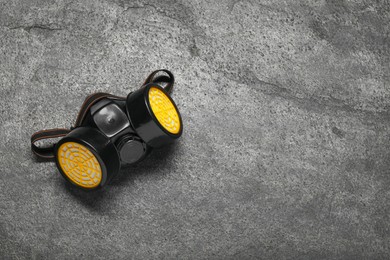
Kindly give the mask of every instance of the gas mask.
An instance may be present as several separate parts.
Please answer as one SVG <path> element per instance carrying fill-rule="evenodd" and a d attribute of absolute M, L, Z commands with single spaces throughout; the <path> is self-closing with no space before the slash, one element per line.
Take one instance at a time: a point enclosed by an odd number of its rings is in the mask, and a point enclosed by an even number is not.
<path fill-rule="evenodd" d="M 167 70 L 157 70 L 150 74 L 141 88 L 131 93 L 126 97 L 120 97 L 105 93 L 96 93 L 87 97 L 82 106 L 76 120 L 75 126 L 70 129 L 54 129 L 44 130 L 34 133 L 31 138 L 32 151 L 41 159 L 55 159 L 58 170 L 67 181 L 83 189 L 91 190 L 103 187 L 117 174 L 122 166 L 130 165 L 140 161 L 154 148 L 165 146 L 181 136 L 183 128 L 181 116 L 174 102 L 170 96 L 174 82 L 174 78 L 171 72 Z M 37 144 L 39 140 L 55 138 L 62 137 L 58 142 L 49 147 L 42 147 Z M 155 77 L 159 72 L 168 74 Z"/>

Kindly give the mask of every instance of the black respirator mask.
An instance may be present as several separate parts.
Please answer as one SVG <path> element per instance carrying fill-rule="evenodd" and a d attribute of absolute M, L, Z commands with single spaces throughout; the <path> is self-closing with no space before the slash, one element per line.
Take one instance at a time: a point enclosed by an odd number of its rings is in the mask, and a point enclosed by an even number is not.
<path fill-rule="evenodd" d="M 174 102 L 170 96 L 174 83 L 174 78 L 171 72 L 167 70 L 157 70 L 150 74 L 141 88 L 131 93 L 126 97 L 120 97 L 105 93 L 96 93 L 87 97 L 81 108 L 74 127 L 70 129 L 56 129 L 44 130 L 34 133 L 31 138 L 32 151 L 39 157 L 45 159 L 55 159 L 59 171 L 66 180 L 77 186 L 88 190 L 101 188 L 108 183 L 119 171 L 122 166 L 133 164 L 143 159 L 152 149 L 169 144 L 181 136 L 183 128 L 181 116 Z M 49 147 L 41 147 L 37 145 L 38 140 L 62 137 L 59 142 Z M 167 75 L 156 76 L 160 72 L 164 72 Z"/>

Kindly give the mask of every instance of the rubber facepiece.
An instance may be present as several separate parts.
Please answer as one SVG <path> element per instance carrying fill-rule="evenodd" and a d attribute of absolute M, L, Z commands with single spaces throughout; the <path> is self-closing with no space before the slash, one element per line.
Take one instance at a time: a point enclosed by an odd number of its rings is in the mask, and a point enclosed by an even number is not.
<path fill-rule="evenodd" d="M 155 87 L 151 87 L 148 94 L 150 106 L 153 113 L 156 118 L 162 127 L 169 132 L 173 134 L 179 133 L 181 126 L 178 112 L 173 104 L 166 94 L 160 89 Z"/>
<path fill-rule="evenodd" d="M 96 188 L 100 183 L 102 179 L 102 170 L 100 165 L 95 155 L 86 147 L 81 144 L 74 142 L 65 142 L 58 148 L 57 153 L 58 163 L 60 167 L 63 172 L 69 179 L 71 181 L 78 186 L 85 188 Z"/>

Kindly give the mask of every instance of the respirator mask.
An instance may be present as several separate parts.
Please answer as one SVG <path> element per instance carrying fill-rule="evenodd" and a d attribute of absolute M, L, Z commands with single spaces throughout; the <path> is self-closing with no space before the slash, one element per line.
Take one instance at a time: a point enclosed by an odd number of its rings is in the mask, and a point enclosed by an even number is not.
<path fill-rule="evenodd" d="M 120 97 L 105 93 L 96 93 L 87 97 L 82 106 L 76 120 L 75 126 L 70 129 L 54 129 L 44 130 L 34 133 L 31 138 L 31 150 L 41 159 L 55 159 L 57 167 L 64 178 L 71 183 L 83 189 L 91 190 L 103 187 L 118 173 L 121 167 L 139 162 L 154 148 L 161 147 L 170 143 L 181 136 L 183 128 L 181 116 L 174 102 L 170 96 L 174 83 L 174 78 L 171 72 L 167 70 L 157 70 L 150 74 L 141 88 L 131 93 L 126 97 Z M 49 147 L 42 147 L 37 144 L 39 140 L 55 138 L 63 137 L 56 143 Z M 157 76 L 160 72 L 166 74 Z"/>

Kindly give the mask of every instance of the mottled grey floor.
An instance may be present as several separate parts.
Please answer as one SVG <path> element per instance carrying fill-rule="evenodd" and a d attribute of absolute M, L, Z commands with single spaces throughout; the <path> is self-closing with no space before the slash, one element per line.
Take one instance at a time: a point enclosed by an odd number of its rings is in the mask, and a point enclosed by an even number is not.
<path fill-rule="evenodd" d="M 0 259 L 300 259 L 390 259 L 390 2 L 386 0 L 325 1 L 238 0 L 126 1 L 0 0 Z M 65 183 L 53 163 L 41 163 L 31 154 L 29 139 L 32 133 L 43 128 L 70 127 L 82 102 L 88 94 L 99 91 L 122 95 L 138 88 L 150 71 L 166 67 L 174 72 L 178 82 L 173 95 L 182 114 L 185 128 L 182 138 L 173 146 L 155 152 L 143 162 L 122 172 L 106 189 L 95 193 L 84 193 Z"/>

